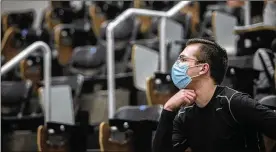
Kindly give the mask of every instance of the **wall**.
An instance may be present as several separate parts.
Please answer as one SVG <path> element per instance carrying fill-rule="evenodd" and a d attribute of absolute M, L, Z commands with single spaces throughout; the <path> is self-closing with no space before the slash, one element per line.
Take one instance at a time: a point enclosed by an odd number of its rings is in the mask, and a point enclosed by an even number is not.
<path fill-rule="evenodd" d="M 36 15 L 34 23 L 34 28 L 38 28 L 42 18 L 43 12 L 45 9 L 45 8 L 49 6 L 49 1 L 8 1 L 6 0 L 1 2 L 1 14 L 12 11 L 19 11 L 29 9 L 34 9 L 36 13 Z"/>

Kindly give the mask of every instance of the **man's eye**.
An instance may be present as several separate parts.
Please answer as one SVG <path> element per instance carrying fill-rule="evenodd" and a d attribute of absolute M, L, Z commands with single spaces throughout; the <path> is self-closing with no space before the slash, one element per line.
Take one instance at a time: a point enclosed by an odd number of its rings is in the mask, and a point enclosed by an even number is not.
<path fill-rule="evenodd" d="M 182 62 L 186 62 L 187 61 L 186 58 L 180 58 L 181 63 Z"/>

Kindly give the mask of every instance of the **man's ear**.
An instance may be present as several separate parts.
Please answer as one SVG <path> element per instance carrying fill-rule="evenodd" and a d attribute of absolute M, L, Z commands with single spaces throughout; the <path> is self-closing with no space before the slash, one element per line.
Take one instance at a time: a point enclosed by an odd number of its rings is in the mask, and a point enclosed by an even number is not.
<path fill-rule="evenodd" d="M 208 63 L 204 63 L 202 66 L 200 72 L 198 73 L 202 75 L 203 74 L 209 73 L 208 72 L 210 69 L 210 67 Z"/>

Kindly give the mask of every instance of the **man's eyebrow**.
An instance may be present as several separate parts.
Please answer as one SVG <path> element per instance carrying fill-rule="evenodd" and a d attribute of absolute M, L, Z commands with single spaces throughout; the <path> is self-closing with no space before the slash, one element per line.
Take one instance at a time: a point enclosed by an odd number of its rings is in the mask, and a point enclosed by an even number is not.
<path fill-rule="evenodd" d="M 180 57 L 178 58 L 181 58 L 188 57 L 182 54 L 178 56 Z"/>

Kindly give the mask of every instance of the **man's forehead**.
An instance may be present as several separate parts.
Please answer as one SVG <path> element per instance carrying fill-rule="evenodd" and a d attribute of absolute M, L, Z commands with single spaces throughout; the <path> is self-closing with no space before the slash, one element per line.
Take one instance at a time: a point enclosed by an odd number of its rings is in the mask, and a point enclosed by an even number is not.
<path fill-rule="evenodd" d="M 179 56 L 186 57 L 195 57 L 199 50 L 199 46 L 201 45 L 198 44 L 191 44 L 186 47 L 185 48 L 180 54 Z"/>

